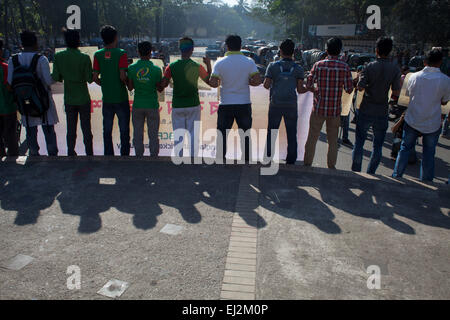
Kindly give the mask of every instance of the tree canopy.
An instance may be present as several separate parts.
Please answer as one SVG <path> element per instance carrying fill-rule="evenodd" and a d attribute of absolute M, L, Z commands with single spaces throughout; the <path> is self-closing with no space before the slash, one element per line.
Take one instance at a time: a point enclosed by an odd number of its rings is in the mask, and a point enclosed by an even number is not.
<path fill-rule="evenodd" d="M 397 41 L 405 43 L 431 43 L 441 46 L 448 46 L 450 37 L 449 23 L 450 19 L 450 0 L 239 0 L 235 6 L 228 6 L 221 0 L 0 0 L 0 36 L 10 43 L 18 43 L 18 35 L 21 30 L 30 29 L 37 31 L 49 43 L 61 35 L 61 31 L 68 17 L 66 10 L 69 5 L 75 4 L 81 8 L 81 31 L 83 38 L 97 38 L 101 25 L 110 24 L 116 26 L 122 37 L 156 37 L 157 33 L 164 38 L 175 38 L 184 35 L 213 38 L 231 33 L 237 33 L 244 37 L 272 38 L 274 33 L 279 38 L 288 36 L 298 39 L 308 36 L 308 25 L 335 24 L 365 24 L 368 17 L 366 10 L 369 5 L 379 5 L 382 13 L 382 30 L 386 35 L 394 37 Z"/>
<path fill-rule="evenodd" d="M 102 25 L 109 24 L 113 25 L 119 30 L 121 37 L 156 37 L 159 28 L 162 37 L 167 38 L 178 37 L 185 35 L 196 37 L 207 37 L 211 38 L 225 35 L 229 33 L 238 33 L 244 36 L 270 37 L 273 27 L 259 20 L 252 16 L 245 0 L 240 0 L 237 6 L 230 7 L 220 0 L 0 0 L 0 15 L 1 19 L 0 28 L 0 35 L 8 42 L 17 44 L 19 31 L 27 29 L 35 30 L 49 43 L 54 39 L 61 36 L 61 32 L 69 16 L 66 12 L 68 5 L 78 5 L 81 9 L 81 33 L 83 38 L 95 38 L 99 36 L 99 30 Z"/>
<path fill-rule="evenodd" d="M 382 23 L 382 29 L 385 34 L 405 43 L 433 43 L 440 46 L 448 46 L 450 37 L 449 23 L 450 19 L 450 0 L 444 0 L 315 0 L 257 0 L 259 10 L 253 10 L 254 14 L 265 20 L 277 21 L 277 34 L 284 36 L 294 36 L 300 40 L 302 31 L 302 22 L 304 18 L 304 32 L 306 36 L 309 25 L 337 24 L 365 24 L 369 16 L 365 13 L 369 5 L 377 5 L 381 7 Z"/>

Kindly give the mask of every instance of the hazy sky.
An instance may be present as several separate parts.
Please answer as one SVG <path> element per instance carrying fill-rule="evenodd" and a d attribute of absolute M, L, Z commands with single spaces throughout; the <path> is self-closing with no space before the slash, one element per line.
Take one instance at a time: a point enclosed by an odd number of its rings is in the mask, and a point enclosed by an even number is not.
<path fill-rule="evenodd" d="M 229 5 L 235 5 L 237 2 L 237 0 L 222 0 Z"/>

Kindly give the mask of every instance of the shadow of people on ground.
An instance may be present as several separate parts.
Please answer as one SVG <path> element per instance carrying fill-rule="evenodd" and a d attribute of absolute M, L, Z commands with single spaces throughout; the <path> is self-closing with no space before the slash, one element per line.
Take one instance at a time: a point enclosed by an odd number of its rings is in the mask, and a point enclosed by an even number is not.
<path fill-rule="evenodd" d="M 0 201 L 2 209 L 8 211 L 16 211 L 15 224 L 21 226 L 36 224 L 40 215 L 41 211 L 51 207 L 54 202 L 57 195 L 60 191 L 58 184 L 51 177 L 51 173 L 47 170 L 42 170 L 41 164 L 36 162 L 28 162 L 24 164 L 20 164 L 13 162 L 0 163 L 1 169 L 0 179 L 1 179 Z"/>

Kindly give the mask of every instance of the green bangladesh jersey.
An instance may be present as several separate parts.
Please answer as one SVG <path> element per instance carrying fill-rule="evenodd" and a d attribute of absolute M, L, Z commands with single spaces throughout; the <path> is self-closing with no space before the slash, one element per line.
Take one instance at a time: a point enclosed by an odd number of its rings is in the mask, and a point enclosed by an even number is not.
<path fill-rule="evenodd" d="M 195 62 L 191 59 L 181 59 L 169 65 L 166 70 L 164 76 L 167 80 L 173 78 L 174 85 L 173 96 L 173 108 L 185 108 L 199 106 L 200 104 L 198 89 L 198 78 L 207 79 L 209 75 L 202 65 Z"/>
<path fill-rule="evenodd" d="M 9 91 L 8 90 L 6 86 L 7 81 L 7 77 L 8 65 L 0 61 L 0 115 L 8 115 L 13 113 L 17 111 L 17 105 L 15 104 L 13 94 Z"/>
<path fill-rule="evenodd" d="M 69 105 L 78 106 L 88 104 L 90 103 L 90 98 L 87 83 L 92 83 L 92 66 L 90 56 L 77 49 L 67 48 L 66 50 L 56 53 L 53 68 L 52 76 L 53 80 L 60 82 L 64 81 L 64 104 Z"/>
<path fill-rule="evenodd" d="M 162 79 L 162 70 L 154 65 L 151 61 L 145 60 L 139 60 L 128 67 L 128 78 L 133 82 L 135 90 L 133 108 L 142 109 L 146 108 L 151 109 L 159 109 L 159 104 L 156 86 Z"/>
<path fill-rule="evenodd" d="M 93 71 L 101 74 L 101 84 L 104 103 L 120 103 L 128 101 L 128 93 L 125 84 L 120 79 L 120 70 L 128 70 L 128 60 L 126 52 L 119 48 L 105 48 L 96 52 L 94 56 L 94 64 Z"/>

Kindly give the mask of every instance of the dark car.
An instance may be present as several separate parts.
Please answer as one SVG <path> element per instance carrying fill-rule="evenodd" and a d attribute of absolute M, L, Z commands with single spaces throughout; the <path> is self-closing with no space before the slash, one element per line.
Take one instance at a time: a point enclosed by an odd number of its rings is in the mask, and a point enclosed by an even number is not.
<path fill-rule="evenodd" d="M 264 78 L 266 71 L 267 67 L 261 64 L 261 62 L 260 58 L 256 53 L 246 50 L 241 50 L 242 54 L 254 60 L 254 61 L 261 76 Z"/>
<path fill-rule="evenodd" d="M 212 59 L 216 59 L 221 56 L 221 48 L 220 46 L 216 44 L 217 45 L 209 45 L 206 50 L 206 56 Z"/>

